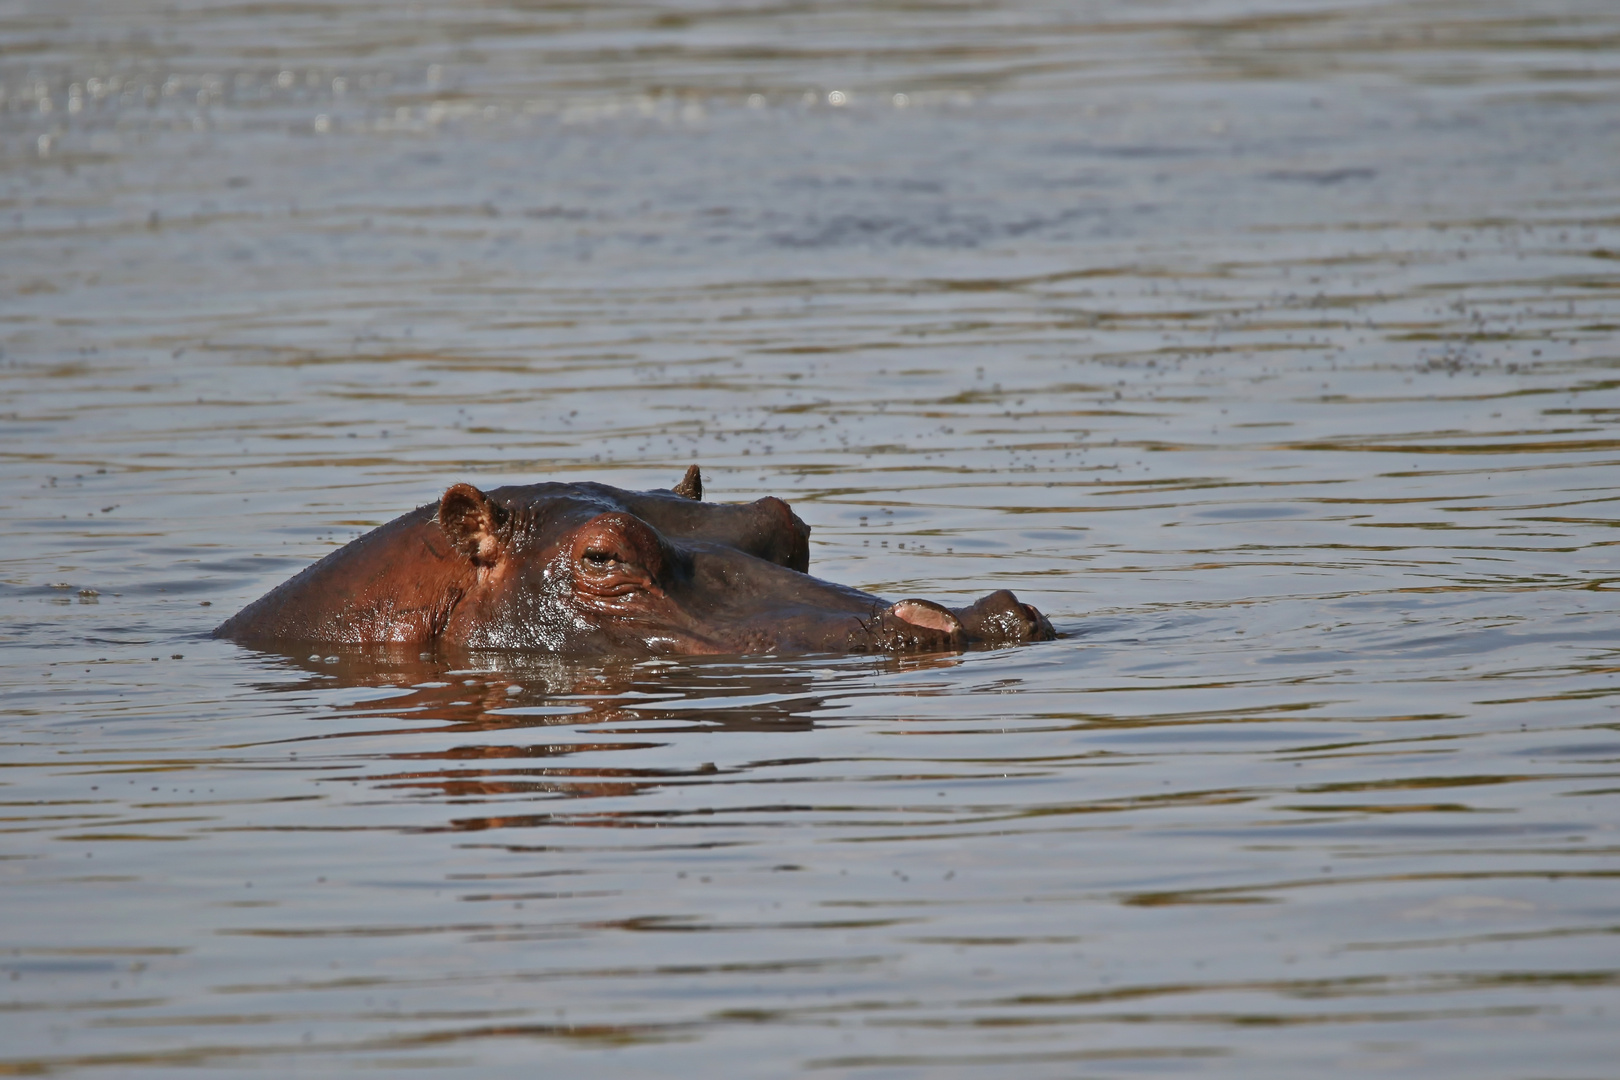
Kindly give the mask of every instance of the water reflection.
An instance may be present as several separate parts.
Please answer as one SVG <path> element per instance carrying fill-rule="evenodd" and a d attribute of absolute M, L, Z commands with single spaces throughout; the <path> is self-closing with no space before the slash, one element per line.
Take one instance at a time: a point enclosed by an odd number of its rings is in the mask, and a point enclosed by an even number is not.
<path fill-rule="evenodd" d="M 723 783 L 723 772 L 712 762 L 662 768 L 571 765 L 562 759 L 650 749 L 661 745 L 646 738 L 702 731 L 770 732 L 811 730 L 842 664 L 826 670 L 761 662 L 678 663 L 663 661 L 588 663 L 541 655 L 507 654 L 439 655 L 383 648 L 285 660 L 310 676 L 289 686 L 280 680 L 263 685 L 265 691 L 355 689 L 375 691 L 334 709 L 334 720 L 407 721 L 413 730 L 460 737 L 477 732 L 521 739 L 540 729 L 565 725 L 570 739 L 554 742 L 451 743 L 435 750 L 380 753 L 373 758 L 400 763 L 396 771 L 373 766 L 362 780 L 384 791 L 443 798 L 456 807 L 551 799 L 624 798 L 700 779 Z M 543 813 L 467 818 L 459 808 L 447 827 L 460 830 L 531 827 L 542 824 L 580 824 L 590 809 L 574 808 Z M 305 737 L 320 742 L 382 736 L 396 728 L 390 724 Z M 596 725 L 612 728 L 600 739 L 588 739 Z M 905 665 L 914 669 L 930 662 L 911 659 Z"/>
<path fill-rule="evenodd" d="M 954 655 L 817 660 L 784 662 L 770 658 L 726 659 L 579 659 L 540 653 L 440 652 L 378 646 L 339 649 L 327 655 L 261 652 L 274 661 L 274 678 L 258 684 L 264 693 L 370 691 L 335 707 L 335 715 L 395 718 L 436 722 L 446 731 L 497 731 L 557 724 L 570 725 L 650 723 L 658 730 L 679 731 L 711 727 L 742 731 L 809 730 L 812 716 L 840 678 L 868 677 L 885 671 L 914 672 L 951 669 L 960 659 Z M 304 675 L 288 682 L 289 671 Z"/>

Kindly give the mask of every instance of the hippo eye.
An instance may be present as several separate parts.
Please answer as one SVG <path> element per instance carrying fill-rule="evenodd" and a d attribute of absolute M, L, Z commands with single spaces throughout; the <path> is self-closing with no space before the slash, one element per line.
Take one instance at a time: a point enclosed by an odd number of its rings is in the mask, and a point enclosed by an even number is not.
<path fill-rule="evenodd" d="M 622 561 L 617 553 L 612 551 L 593 548 L 587 548 L 581 557 L 594 568 L 600 570 L 606 570 L 614 564 Z"/>
<path fill-rule="evenodd" d="M 658 539 L 648 526 L 625 512 L 601 514 L 577 532 L 568 556 L 572 561 L 574 582 L 583 595 L 610 598 L 623 597 L 649 589 L 657 579 L 660 568 Z"/>

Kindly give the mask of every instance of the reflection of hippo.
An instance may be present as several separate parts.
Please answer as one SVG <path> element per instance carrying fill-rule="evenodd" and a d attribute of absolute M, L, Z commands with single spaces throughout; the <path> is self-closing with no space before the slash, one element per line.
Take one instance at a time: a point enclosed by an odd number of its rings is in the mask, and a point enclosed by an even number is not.
<path fill-rule="evenodd" d="M 1003 590 L 954 611 L 925 600 L 884 601 L 872 595 L 807 576 L 809 528 L 775 497 L 748 504 L 702 504 L 701 479 L 695 465 L 673 490 L 636 493 L 594 483 L 545 483 L 485 492 L 457 483 L 439 501 L 395 519 L 328 556 L 241 611 L 215 631 L 215 636 L 257 645 L 398 643 L 604 655 L 939 651 L 1053 638 L 1052 626 L 1040 613 Z"/>

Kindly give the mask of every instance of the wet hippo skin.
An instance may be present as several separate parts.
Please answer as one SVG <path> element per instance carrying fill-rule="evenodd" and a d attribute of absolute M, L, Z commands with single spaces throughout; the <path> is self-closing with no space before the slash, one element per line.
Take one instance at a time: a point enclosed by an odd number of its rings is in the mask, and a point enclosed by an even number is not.
<path fill-rule="evenodd" d="M 634 493 L 598 483 L 543 483 L 484 492 L 468 484 L 453 484 L 440 499 L 373 530 L 301 572 L 218 627 L 214 636 L 256 646 L 409 644 L 539 651 L 581 656 L 843 652 L 932 652 L 1051 639 L 1054 634 L 1048 619 L 1004 589 L 955 610 L 923 599 L 887 600 L 808 575 L 808 528 L 781 499 L 769 497 L 747 504 L 704 503 L 699 470 L 694 465 L 673 489 Z"/>

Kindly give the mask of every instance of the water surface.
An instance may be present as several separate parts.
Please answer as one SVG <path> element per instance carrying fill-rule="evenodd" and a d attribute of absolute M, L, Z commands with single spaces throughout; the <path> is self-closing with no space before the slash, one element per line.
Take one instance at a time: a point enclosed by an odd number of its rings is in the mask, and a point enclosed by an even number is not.
<path fill-rule="evenodd" d="M 397 4 L 50 1 L 0 12 L 0 786 L 0 1072 L 97 1075 L 410 1069 L 483 1075 L 952 1077 L 1357 1076 L 1598 1078 L 1613 1074 L 1620 957 L 1615 480 L 1620 459 L 1620 17 L 1605 3 L 1494 3 Z M 585 664 L 522 656 L 276 656 L 207 639 L 217 622 L 328 550 L 465 480 L 488 486 L 559 478 L 663 488 L 698 461 L 714 500 L 783 496 L 812 527 L 812 570 L 877 593 L 961 602 L 1003 586 L 1043 608 L 1063 640 L 965 656 Z"/>

